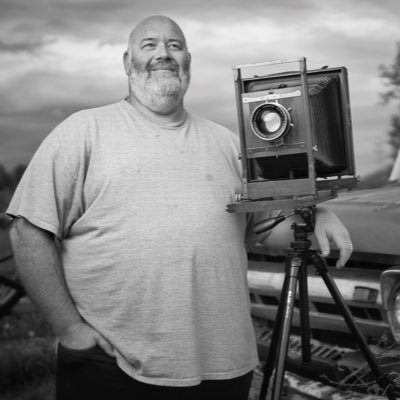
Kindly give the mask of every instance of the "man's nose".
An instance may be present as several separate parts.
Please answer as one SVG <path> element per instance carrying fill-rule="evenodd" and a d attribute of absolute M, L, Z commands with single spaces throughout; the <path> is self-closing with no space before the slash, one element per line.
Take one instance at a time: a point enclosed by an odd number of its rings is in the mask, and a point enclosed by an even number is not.
<path fill-rule="evenodd" d="M 170 56 L 168 48 L 165 43 L 162 43 L 161 41 L 157 47 L 156 59 L 166 59 L 170 58 Z"/>

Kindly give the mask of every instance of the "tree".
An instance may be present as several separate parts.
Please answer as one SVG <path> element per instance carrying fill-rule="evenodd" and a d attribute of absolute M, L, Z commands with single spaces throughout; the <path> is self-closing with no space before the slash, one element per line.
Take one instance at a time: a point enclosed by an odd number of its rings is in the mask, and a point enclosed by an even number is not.
<path fill-rule="evenodd" d="M 389 66 L 381 65 L 379 66 L 380 72 L 380 77 L 386 81 L 385 84 L 389 89 L 381 94 L 382 99 L 385 104 L 391 101 L 396 101 L 400 100 L 400 42 L 396 42 L 397 52 L 393 63 Z M 388 132 L 389 139 L 388 142 L 391 147 L 391 155 L 394 160 L 398 153 L 400 146 L 400 103 L 399 105 L 399 114 L 393 115 L 391 119 L 391 128 Z"/>
<path fill-rule="evenodd" d="M 26 165 L 22 164 L 18 164 L 13 170 L 12 172 L 13 184 L 13 188 L 15 189 L 19 182 L 26 169 Z"/>
<path fill-rule="evenodd" d="M 0 190 L 9 188 L 12 184 L 12 182 L 13 180 L 11 175 L 10 175 L 2 164 L 0 164 Z"/>
<path fill-rule="evenodd" d="M 395 159 L 397 155 L 400 148 L 400 115 L 395 114 L 391 118 L 391 127 L 388 133 L 389 138 L 388 143 L 390 144 L 391 148 L 391 156 L 394 160 Z"/>
<path fill-rule="evenodd" d="M 5 189 L 9 190 L 14 191 L 20 180 L 26 168 L 26 166 L 22 164 L 17 164 L 12 171 L 8 172 L 4 166 L 0 163 L 0 190 L 5 190 Z"/>

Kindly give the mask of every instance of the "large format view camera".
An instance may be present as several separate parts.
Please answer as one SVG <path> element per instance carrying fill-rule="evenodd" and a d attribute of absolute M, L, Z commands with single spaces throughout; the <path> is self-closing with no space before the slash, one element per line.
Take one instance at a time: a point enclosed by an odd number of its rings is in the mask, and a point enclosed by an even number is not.
<path fill-rule="evenodd" d="M 234 67 L 237 105 L 241 147 L 241 158 L 244 172 L 242 193 L 237 194 L 236 202 L 228 205 L 229 212 L 260 211 L 267 209 L 294 209 L 289 213 L 262 220 L 253 225 L 253 231 L 258 234 L 269 230 L 293 215 L 297 216 L 291 227 L 294 232 L 294 239 L 290 244 L 291 249 L 286 258 L 284 279 L 267 358 L 263 370 L 263 378 L 258 399 L 281 399 L 295 301 L 298 300 L 301 339 L 302 365 L 312 365 L 310 334 L 309 304 L 307 284 L 307 267 L 312 265 L 321 277 L 359 346 L 378 384 L 390 400 L 395 400 L 394 384 L 388 375 L 384 374 L 361 332 L 355 323 L 352 315 L 329 272 L 326 262 L 316 250 L 312 249 L 308 235 L 314 232 L 315 222 L 315 204 L 335 197 L 338 190 L 352 188 L 358 182 L 355 177 L 347 73 L 345 67 L 307 71 L 305 58 L 244 65 Z M 243 76 L 242 72 L 265 67 L 279 67 L 278 73 Z M 284 65 L 297 62 L 299 71 L 282 71 Z M 272 391 L 268 386 L 273 377 Z"/>
<path fill-rule="evenodd" d="M 243 65 L 233 67 L 234 72 L 241 147 L 241 157 L 244 173 L 244 182 L 243 193 L 238 194 L 236 203 L 228 205 L 228 211 L 249 211 L 258 210 L 261 201 L 264 208 L 279 202 L 278 209 L 283 199 L 291 204 L 302 199 L 314 203 L 325 197 L 333 198 L 337 190 L 350 188 L 356 185 L 350 111 L 347 71 L 345 67 L 333 68 L 325 68 L 307 71 L 305 58 L 285 60 Z M 244 73 L 256 69 L 281 68 L 288 63 L 297 63 L 298 67 L 297 71 L 287 71 L 270 74 L 244 77 Z"/>

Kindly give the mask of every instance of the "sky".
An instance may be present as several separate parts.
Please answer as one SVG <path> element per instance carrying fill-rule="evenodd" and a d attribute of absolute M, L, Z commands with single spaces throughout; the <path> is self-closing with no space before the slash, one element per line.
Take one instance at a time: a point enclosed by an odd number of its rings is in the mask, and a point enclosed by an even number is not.
<path fill-rule="evenodd" d="M 148 0 L 0 0 L 0 163 L 10 169 L 21 163 L 27 163 L 42 140 L 55 126 L 72 113 L 81 109 L 103 105 L 122 100 L 127 94 L 127 79 L 123 70 L 122 57 L 130 31 L 137 22 L 150 15 L 162 14 L 173 18 L 184 30 L 192 59 L 192 75 L 191 86 L 185 100 L 185 106 L 189 111 L 218 122 L 238 133 L 232 66 L 280 59 L 306 57 L 309 70 L 327 65 L 334 67 L 345 66 L 348 70 L 356 169 L 361 177 L 383 167 L 390 161 L 387 137 L 391 115 L 398 111 L 398 104 L 382 104 L 380 94 L 386 90 L 385 83 L 379 75 L 379 66 L 383 64 L 388 66 L 394 61 L 400 36 L 400 0 L 394 0 L 274 0 L 186 0 L 182 1 Z"/>

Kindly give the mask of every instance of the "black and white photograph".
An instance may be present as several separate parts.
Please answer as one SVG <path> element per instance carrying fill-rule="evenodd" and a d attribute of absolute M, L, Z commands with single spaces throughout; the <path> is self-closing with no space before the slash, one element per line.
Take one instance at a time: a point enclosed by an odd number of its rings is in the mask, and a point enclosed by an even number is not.
<path fill-rule="evenodd" d="M 392 400 L 400 398 L 400 5 L 397 0 L 318 1 L 314 0 L 252 1 L 0 0 L 0 307 L 0 399 L 5 400 Z"/>

